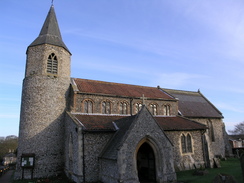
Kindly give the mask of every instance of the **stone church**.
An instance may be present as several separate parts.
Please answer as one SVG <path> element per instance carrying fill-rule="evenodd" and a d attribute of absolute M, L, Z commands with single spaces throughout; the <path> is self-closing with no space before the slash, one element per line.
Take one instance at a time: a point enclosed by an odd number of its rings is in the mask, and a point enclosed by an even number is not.
<path fill-rule="evenodd" d="M 19 133 L 18 161 L 15 179 L 22 179 L 50 177 L 65 173 L 69 178 L 78 183 L 87 182 L 94 182 L 113 183 L 122 182 L 126 183 L 155 182 L 159 183 L 176 181 L 176 171 L 204 167 L 213 167 L 215 157 L 225 157 L 225 144 L 224 140 L 225 132 L 222 113 L 199 91 L 187 91 L 167 89 L 159 87 L 150 87 L 76 78 L 70 78 L 70 72 L 71 52 L 63 41 L 61 35 L 53 5 L 52 4 L 38 37 L 28 46 L 26 64 L 25 76 L 23 84 Z"/>

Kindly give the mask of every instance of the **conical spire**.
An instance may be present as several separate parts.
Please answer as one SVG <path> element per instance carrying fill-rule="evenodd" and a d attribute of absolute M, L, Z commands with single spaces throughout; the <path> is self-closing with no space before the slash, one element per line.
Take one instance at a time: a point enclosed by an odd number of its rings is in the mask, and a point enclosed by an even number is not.
<path fill-rule="evenodd" d="M 29 46 L 29 47 L 44 44 L 49 44 L 62 47 L 68 51 L 70 54 L 70 52 L 62 40 L 61 34 L 59 28 L 56 16 L 54 9 L 54 6 L 52 5 L 49 11 L 45 21 L 39 35 Z"/>

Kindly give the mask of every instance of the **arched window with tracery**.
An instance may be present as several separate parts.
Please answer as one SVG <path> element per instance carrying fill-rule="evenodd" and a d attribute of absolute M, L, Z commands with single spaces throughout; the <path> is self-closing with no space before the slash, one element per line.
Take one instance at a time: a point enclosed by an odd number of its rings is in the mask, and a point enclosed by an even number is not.
<path fill-rule="evenodd" d="M 169 116 L 170 116 L 170 105 L 164 105 L 163 109 L 164 111 L 164 115 Z"/>
<path fill-rule="evenodd" d="M 47 73 L 52 74 L 58 74 L 58 63 L 57 56 L 53 53 L 49 55 L 47 61 Z"/>
<path fill-rule="evenodd" d="M 93 102 L 92 101 L 88 99 L 89 100 L 85 100 L 84 103 L 84 113 L 93 113 Z"/>
<path fill-rule="evenodd" d="M 142 106 L 142 104 L 140 103 L 135 103 L 135 113 L 137 113 L 141 110 Z"/>
<path fill-rule="evenodd" d="M 103 101 L 102 104 L 102 114 L 111 114 L 111 102 L 109 101 Z"/>
<path fill-rule="evenodd" d="M 150 111 L 152 114 L 153 115 L 157 115 L 157 104 L 150 104 Z"/>
<path fill-rule="evenodd" d="M 182 153 L 186 153 L 187 152 L 186 149 L 186 139 L 184 134 L 182 134 L 181 137 L 181 145 Z"/>
<path fill-rule="evenodd" d="M 128 114 L 128 103 L 126 102 L 120 102 L 119 105 L 119 110 L 120 114 Z"/>
<path fill-rule="evenodd" d="M 190 134 L 188 133 L 187 135 L 183 134 L 181 136 L 181 147 L 182 153 L 192 153 L 192 138 Z"/>
<path fill-rule="evenodd" d="M 187 140 L 186 139 L 187 143 L 186 146 L 187 144 L 187 150 L 188 152 L 192 152 L 192 140 L 190 134 L 187 134 L 187 138 L 186 136 Z"/>
<path fill-rule="evenodd" d="M 210 138 L 212 141 L 213 143 L 215 140 L 215 135 L 212 121 L 209 119 L 207 122 L 208 130 Z"/>

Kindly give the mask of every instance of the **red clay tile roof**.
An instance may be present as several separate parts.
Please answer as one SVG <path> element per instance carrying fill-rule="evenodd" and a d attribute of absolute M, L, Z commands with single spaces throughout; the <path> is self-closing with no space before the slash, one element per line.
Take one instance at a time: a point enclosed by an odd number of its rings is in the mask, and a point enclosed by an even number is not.
<path fill-rule="evenodd" d="M 106 115 L 92 115 L 78 114 L 73 115 L 84 125 L 85 129 L 85 130 L 92 131 L 115 131 L 115 128 L 112 122 L 113 122 L 126 116 L 122 116 Z"/>
<path fill-rule="evenodd" d="M 120 122 L 124 120 L 128 120 L 129 117 L 133 118 L 133 116 L 124 116 L 104 115 L 94 115 L 78 114 L 74 114 L 75 118 L 77 118 L 84 126 L 86 131 L 114 131 L 116 130 L 112 122 L 116 122 L 116 121 L 120 120 Z M 166 131 L 177 130 L 179 131 L 184 130 L 202 130 L 206 129 L 206 126 L 191 120 L 181 117 L 177 116 L 173 116 L 171 117 L 154 117 L 154 118 L 161 127 L 162 129 Z"/>
<path fill-rule="evenodd" d="M 79 91 L 80 92 L 84 93 L 103 94 L 107 94 L 115 96 L 136 97 L 142 97 L 142 95 L 143 95 L 148 98 L 154 98 L 169 99 L 174 100 L 174 98 L 160 90 L 156 87 L 149 87 L 136 85 L 122 84 L 118 83 L 106 82 L 94 80 L 78 79 L 74 79 L 74 80 L 76 84 Z"/>
<path fill-rule="evenodd" d="M 206 129 L 206 126 L 197 122 L 190 120 L 189 119 L 178 116 L 173 116 L 175 117 L 154 117 L 154 118 L 162 128 L 162 129 L 166 131 L 179 130 L 177 131 L 186 130 L 202 130 Z"/>

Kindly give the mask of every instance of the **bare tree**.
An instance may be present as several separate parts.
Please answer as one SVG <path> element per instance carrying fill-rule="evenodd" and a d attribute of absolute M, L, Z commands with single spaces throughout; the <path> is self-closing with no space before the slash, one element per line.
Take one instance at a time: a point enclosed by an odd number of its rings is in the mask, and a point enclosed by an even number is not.
<path fill-rule="evenodd" d="M 241 122 L 235 125 L 235 126 L 234 130 L 229 130 L 227 131 L 233 135 L 244 135 L 244 121 L 242 122 Z"/>

